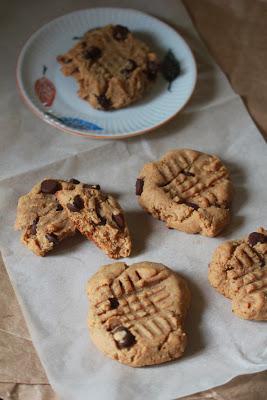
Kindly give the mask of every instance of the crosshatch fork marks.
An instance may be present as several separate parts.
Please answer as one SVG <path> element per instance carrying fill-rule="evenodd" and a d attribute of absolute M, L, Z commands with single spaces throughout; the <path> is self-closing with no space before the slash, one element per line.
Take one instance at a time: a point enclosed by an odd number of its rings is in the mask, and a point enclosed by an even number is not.
<path fill-rule="evenodd" d="M 168 301 L 171 295 L 167 290 L 164 283 L 168 276 L 163 277 L 161 271 L 152 276 L 148 280 L 143 282 L 143 286 L 138 288 L 137 283 L 142 280 L 141 273 L 135 274 L 136 281 L 126 272 L 123 273 L 123 277 L 116 278 L 112 284 L 108 285 L 110 293 L 110 297 L 116 297 L 119 303 L 119 307 L 115 309 L 103 309 L 102 306 L 107 304 L 107 299 L 95 305 L 97 310 L 97 314 L 101 321 L 104 325 L 108 324 L 110 318 L 117 318 L 119 322 L 125 325 L 130 324 L 139 335 L 146 337 L 151 337 L 157 335 L 163 335 L 169 332 L 176 323 L 170 321 L 170 317 L 167 318 L 165 311 L 169 304 Z M 121 291 L 117 297 L 114 287 Z M 154 282 L 149 282 L 151 278 Z"/>

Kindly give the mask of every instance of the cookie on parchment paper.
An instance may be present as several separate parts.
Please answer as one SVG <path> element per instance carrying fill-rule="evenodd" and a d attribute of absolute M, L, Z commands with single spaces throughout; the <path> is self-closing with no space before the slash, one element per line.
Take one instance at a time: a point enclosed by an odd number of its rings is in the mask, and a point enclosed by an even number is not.
<path fill-rule="evenodd" d="M 232 300 L 232 310 L 238 316 L 245 319 L 254 320 L 267 320 L 267 231 L 263 228 L 259 228 L 257 232 L 253 232 L 243 239 L 225 242 L 218 247 L 214 253 L 210 264 L 208 277 L 211 285 L 220 293 Z"/>
<path fill-rule="evenodd" d="M 181 357 L 186 347 L 187 338 L 183 326 L 184 319 L 190 303 L 190 293 L 185 281 L 174 272 L 162 264 L 151 262 L 139 262 L 130 266 L 118 262 L 110 265 L 103 266 L 88 282 L 88 295 L 90 303 L 89 320 L 89 327 L 90 335 L 95 345 L 106 355 L 122 363 L 135 367 L 158 364 Z"/>
<path fill-rule="evenodd" d="M 199 233 L 203 235 L 212 237 L 218 235 L 221 231 L 230 221 L 230 212 L 229 208 L 232 195 L 232 187 L 229 176 L 229 172 L 218 157 L 193 150 L 187 149 L 179 149 L 169 151 L 158 161 L 152 162 L 145 164 L 139 174 L 136 184 L 136 192 L 140 205 L 153 216 L 165 222 L 167 227 L 190 233 Z"/>
<path fill-rule="evenodd" d="M 81 233 L 90 240 L 91 240 L 110 257 L 115 259 L 129 256 L 131 251 L 131 240 L 129 231 L 124 213 L 118 202 L 109 194 L 102 192 L 99 185 L 94 185 L 78 183 L 74 189 L 68 190 L 68 189 L 59 191 L 56 195 L 59 202 L 66 212 L 70 220 Z"/>
<path fill-rule="evenodd" d="M 72 182 L 67 182 L 62 180 L 50 179 L 46 179 L 35 185 L 30 192 L 20 197 L 18 203 L 15 229 L 22 231 L 21 238 L 22 243 L 38 256 L 43 256 L 50 251 L 61 241 L 65 238 L 74 234 L 76 230 L 74 225 L 68 217 L 66 212 L 57 200 L 55 194 L 58 190 L 65 189 L 69 189 L 74 186 Z"/>

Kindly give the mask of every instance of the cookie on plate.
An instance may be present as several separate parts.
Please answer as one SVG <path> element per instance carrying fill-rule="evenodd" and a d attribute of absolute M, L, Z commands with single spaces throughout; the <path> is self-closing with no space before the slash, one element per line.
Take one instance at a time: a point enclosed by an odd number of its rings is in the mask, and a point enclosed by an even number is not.
<path fill-rule="evenodd" d="M 231 299 L 233 312 L 238 316 L 245 319 L 256 320 L 267 320 L 267 231 L 263 228 L 259 228 L 257 232 L 253 232 L 247 237 L 240 240 L 232 241 L 228 241 L 220 245 L 214 252 L 209 268 L 209 282 L 218 292 Z"/>
<path fill-rule="evenodd" d="M 120 25 L 108 25 L 101 28 L 96 28 L 88 31 L 76 45 L 66 53 L 57 57 L 58 62 L 61 64 L 61 71 L 66 76 L 71 76 L 75 78 L 79 85 L 78 96 L 87 101 L 95 108 L 104 110 L 117 109 L 124 107 L 142 97 L 146 89 L 151 82 L 155 81 L 158 69 L 158 60 L 156 54 L 151 51 L 148 46 L 141 41 L 135 38 L 128 28 Z"/>
<path fill-rule="evenodd" d="M 212 237 L 217 235 L 229 222 L 230 216 L 229 206 L 232 194 L 232 187 L 229 178 L 229 173 L 218 157 L 192 150 L 186 149 L 179 149 L 169 151 L 158 161 L 145 164 L 140 173 L 136 183 L 136 194 L 142 207 L 153 216 L 165 222 L 167 227 L 190 233 L 199 233 L 203 235 Z"/>
<path fill-rule="evenodd" d="M 52 249 L 62 240 L 66 237 L 73 235 L 75 232 L 75 226 L 68 217 L 66 212 L 56 199 L 55 193 L 59 190 L 64 189 L 68 189 L 74 186 L 73 183 L 60 180 L 50 179 L 45 179 L 40 183 L 36 184 L 29 193 L 19 198 L 16 218 L 15 229 L 22 231 L 21 242 L 37 255 L 43 256 Z"/>
<path fill-rule="evenodd" d="M 131 249 L 131 240 L 128 228 L 123 211 L 118 202 L 110 195 L 102 192 L 99 185 L 90 185 L 81 183 L 76 185 L 74 189 L 64 189 L 56 193 L 56 195 L 59 202 L 67 213 L 68 217 L 80 232 L 89 239 L 93 241 L 100 248 L 111 258 L 119 258 L 129 256 Z"/>
<path fill-rule="evenodd" d="M 190 303 L 190 293 L 185 281 L 174 272 L 162 264 L 151 262 L 140 262 L 129 266 L 124 263 L 118 262 L 113 264 L 104 266 L 88 281 L 88 296 L 90 303 L 89 318 L 88 322 L 90 335 L 95 345 L 105 354 L 113 359 L 133 367 L 158 364 L 181 357 L 185 349 L 187 338 L 183 328 L 183 322 Z"/>

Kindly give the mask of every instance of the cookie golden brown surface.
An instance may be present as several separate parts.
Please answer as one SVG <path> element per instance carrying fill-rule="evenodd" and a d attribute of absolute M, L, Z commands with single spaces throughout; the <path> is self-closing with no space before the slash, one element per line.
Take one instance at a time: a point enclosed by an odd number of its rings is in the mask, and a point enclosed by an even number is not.
<path fill-rule="evenodd" d="M 130 266 L 120 262 L 104 266 L 89 280 L 87 290 L 90 303 L 89 320 L 89 329 L 91 338 L 97 347 L 106 355 L 122 363 L 135 367 L 162 363 L 180 357 L 185 350 L 187 339 L 183 326 L 184 319 L 190 303 L 190 293 L 185 281 L 174 272 L 162 264 L 150 262 L 139 262 Z"/>
<path fill-rule="evenodd" d="M 79 183 L 74 189 L 68 190 L 68 189 L 59 191 L 56 195 L 59 202 L 66 212 L 69 219 L 84 236 L 91 240 L 111 258 L 120 258 L 129 256 L 131 249 L 131 240 L 129 231 L 124 213 L 121 207 L 114 197 L 101 191 L 99 185 L 91 185 Z"/>
<path fill-rule="evenodd" d="M 233 241 L 228 241 L 220 245 L 214 252 L 209 268 L 209 279 L 210 283 L 218 292 L 231 299 L 233 312 L 238 316 L 245 319 L 256 320 L 267 320 L 267 231 L 263 228 L 259 228 L 256 232 L 252 232 L 249 236 L 239 240 Z"/>
<path fill-rule="evenodd" d="M 21 238 L 22 243 L 37 255 L 43 256 L 50 251 L 61 241 L 65 238 L 74 234 L 76 229 L 74 225 L 68 217 L 66 212 L 56 199 L 56 192 L 64 188 L 69 189 L 74 186 L 71 182 L 67 182 L 62 180 L 50 179 L 46 179 L 35 185 L 30 192 L 19 198 L 16 219 L 15 228 L 22 231 Z"/>
<path fill-rule="evenodd" d="M 119 25 L 108 25 L 104 27 L 92 29 L 86 33 L 76 45 L 65 54 L 58 56 L 57 60 L 61 65 L 61 71 L 66 76 L 70 76 L 76 79 L 79 86 L 78 93 L 79 97 L 89 102 L 91 106 L 98 109 L 105 110 L 118 109 L 127 106 L 143 96 L 147 88 L 156 79 L 159 64 L 156 54 L 150 50 L 146 44 L 134 37 L 127 27 Z"/>
<path fill-rule="evenodd" d="M 199 233 L 205 236 L 215 236 L 229 223 L 230 217 L 230 212 L 229 207 L 232 195 L 232 186 L 230 182 L 228 171 L 218 157 L 211 155 L 188 149 L 178 149 L 169 151 L 158 161 L 152 162 L 145 164 L 139 174 L 136 184 L 136 192 L 140 205 L 153 216 L 165 222 L 168 227 L 183 231 L 189 233 Z"/>

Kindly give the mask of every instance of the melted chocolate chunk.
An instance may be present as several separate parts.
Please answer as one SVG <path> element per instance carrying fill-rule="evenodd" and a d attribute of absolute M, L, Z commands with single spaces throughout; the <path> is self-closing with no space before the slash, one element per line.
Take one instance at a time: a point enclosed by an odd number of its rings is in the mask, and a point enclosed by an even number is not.
<path fill-rule="evenodd" d="M 113 331 L 113 337 L 116 343 L 118 349 L 128 348 L 133 346 L 136 342 L 135 336 L 130 332 L 130 330 L 125 327 L 121 326 L 120 326 Z"/>
<path fill-rule="evenodd" d="M 172 83 L 181 73 L 181 69 L 179 61 L 176 59 L 172 51 L 170 50 L 169 50 L 164 58 L 164 59 L 161 64 L 161 70 L 163 77 L 167 80 L 165 81 L 169 82 L 168 89 L 170 91 Z"/>
<path fill-rule="evenodd" d="M 143 192 L 144 180 L 140 178 L 139 177 L 136 181 L 136 195 L 140 196 L 142 193 Z"/>
<path fill-rule="evenodd" d="M 70 203 L 67 204 L 68 209 L 73 212 L 78 212 L 82 209 L 84 208 L 84 202 L 82 198 L 78 195 L 76 195 L 73 200 L 73 202 L 72 204 Z"/>
<path fill-rule="evenodd" d="M 99 184 L 94 185 L 92 184 L 83 184 L 83 188 L 93 189 L 98 190 L 102 189 L 101 188 Z"/>
<path fill-rule="evenodd" d="M 56 180 L 50 179 L 46 180 L 44 180 L 41 184 L 41 192 L 45 194 L 53 194 L 57 192 L 57 191 L 62 189 L 62 187 L 60 183 Z"/>
<path fill-rule="evenodd" d="M 152 81 L 156 79 L 159 67 L 158 63 L 154 61 L 148 61 L 147 64 L 147 71 L 146 69 L 147 78 Z"/>
<path fill-rule="evenodd" d="M 199 208 L 200 207 L 196 204 L 191 202 L 185 201 L 184 204 L 194 209 L 194 210 L 198 210 Z"/>
<path fill-rule="evenodd" d="M 45 235 L 48 241 L 51 242 L 56 245 L 57 244 L 59 243 L 59 239 L 58 238 L 55 234 L 51 233 L 48 233 Z"/>
<path fill-rule="evenodd" d="M 89 47 L 84 53 L 84 58 L 88 60 L 96 61 L 97 60 L 102 56 L 102 52 L 101 49 L 95 46 L 91 46 L 93 47 Z"/>
<path fill-rule="evenodd" d="M 105 217 L 100 214 L 100 210 L 99 205 L 98 203 L 96 206 L 96 213 L 100 221 L 99 223 L 98 221 L 98 225 L 102 226 L 106 224 L 107 220 Z"/>
<path fill-rule="evenodd" d="M 119 302 L 117 298 L 113 297 L 114 298 L 109 298 L 110 306 L 111 309 L 114 309 L 118 308 L 119 304 Z"/>
<path fill-rule="evenodd" d="M 130 30 L 126 27 L 121 25 L 117 25 L 113 27 L 113 38 L 118 41 L 123 41 L 127 38 L 129 31 Z"/>
<path fill-rule="evenodd" d="M 118 214 L 116 215 L 112 215 L 112 218 L 113 220 L 117 225 L 120 229 L 124 229 L 125 225 L 124 216 L 122 214 Z"/>
<path fill-rule="evenodd" d="M 30 233 L 33 235 L 35 235 L 37 231 L 37 226 L 39 219 L 39 217 L 36 217 L 33 222 L 30 229 Z"/>
<path fill-rule="evenodd" d="M 194 177 L 196 175 L 188 171 L 182 171 L 180 172 L 186 176 L 190 176 Z"/>
<path fill-rule="evenodd" d="M 264 234 L 256 232 L 253 232 L 249 235 L 248 240 L 248 241 L 251 246 L 255 246 L 258 243 L 267 243 L 267 236 L 264 235 Z"/>
<path fill-rule="evenodd" d="M 69 181 L 69 183 L 78 184 L 80 183 L 80 181 L 74 178 L 71 178 Z"/>
<path fill-rule="evenodd" d="M 259 257 L 260 259 L 260 266 L 262 269 L 265 265 L 265 259 L 263 257 Z"/>
<path fill-rule="evenodd" d="M 112 107 L 112 103 L 110 99 L 107 98 L 105 94 L 104 94 L 97 96 L 97 99 L 100 106 L 105 110 L 107 110 L 111 108 Z"/>
<path fill-rule="evenodd" d="M 59 203 L 58 202 L 56 209 L 56 211 L 62 211 L 63 209 L 62 205 Z"/>
<path fill-rule="evenodd" d="M 97 224 L 101 226 L 102 226 L 106 224 L 107 221 L 105 217 L 103 217 L 100 215 L 98 215 L 98 216 L 100 220 L 101 221 Z"/>
<path fill-rule="evenodd" d="M 131 59 L 130 58 L 127 62 L 126 66 L 125 68 L 121 70 L 122 75 L 124 75 L 127 79 L 131 74 L 135 69 L 136 69 L 137 65 L 135 61 Z"/>

